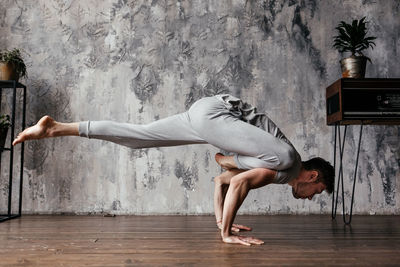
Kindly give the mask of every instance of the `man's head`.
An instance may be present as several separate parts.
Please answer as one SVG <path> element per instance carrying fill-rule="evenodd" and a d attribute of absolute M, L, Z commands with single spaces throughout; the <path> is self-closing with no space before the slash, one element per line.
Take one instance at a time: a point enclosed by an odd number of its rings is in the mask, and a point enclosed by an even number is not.
<path fill-rule="evenodd" d="M 297 178 L 288 183 L 292 186 L 292 193 L 295 198 L 307 198 L 311 200 L 315 194 L 320 194 L 324 189 L 329 193 L 333 193 L 334 182 L 334 178 L 335 172 L 333 167 L 330 163 L 323 159 L 318 157 L 316 157 L 306 161 L 302 162 L 302 168 Z"/>

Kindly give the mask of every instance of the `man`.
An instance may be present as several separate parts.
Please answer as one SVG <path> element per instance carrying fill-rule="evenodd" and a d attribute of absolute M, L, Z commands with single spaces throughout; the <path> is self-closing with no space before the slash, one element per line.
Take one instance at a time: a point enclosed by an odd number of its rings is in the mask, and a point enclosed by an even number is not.
<path fill-rule="evenodd" d="M 13 146 L 27 140 L 63 136 L 78 136 L 106 140 L 135 149 L 153 147 L 172 146 L 192 144 L 211 144 L 225 151 L 226 156 L 220 153 L 216 154 L 215 158 L 218 164 L 227 171 L 215 178 L 214 206 L 217 225 L 221 230 L 221 235 L 223 242 L 247 245 L 265 243 L 257 238 L 235 235 L 231 231 L 252 230 L 247 226 L 232 224 L 239 208 L 250 190 L 273 183 L 288 184 L 292 187 L 292 193 L 295 198 L 311 198 L 325 190 L 331 193 L 333 189 L 334 177 L 333 167 L 326 161 L 320 158 L 314 158 L 302 163 L 300 156 L 293 146 L 270 119 L 264 113 L 257 113 L 256 108 L 229 94 L 224 94 L 203 98 L 195 102 L 188 111 L 156 121 L 146 125 L 139 125 L 106 121 L 87 121 L 71 123 L 63 123 L 57 122 L 47 115 L 41 118 L 37 124 L 24 130 L 13 142 Z"/>

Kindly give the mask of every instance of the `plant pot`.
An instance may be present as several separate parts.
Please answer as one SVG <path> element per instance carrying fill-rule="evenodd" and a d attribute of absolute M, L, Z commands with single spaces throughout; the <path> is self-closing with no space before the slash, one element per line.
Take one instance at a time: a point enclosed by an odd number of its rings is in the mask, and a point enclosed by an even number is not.
<path fill-rule="evenodd" d="M 4 151 L 3 150 L 5 146 L 6 138 L 7 140 L 8 127 L 6 128 L 1 128 L 0 131 L 0 151 Z"/>
<path fill-rule="evenodd" d="M 345 58 L 340 61 L 341 65 L 342 75 L 343 78 L 364 78 L 366 69 L 367 58 L 362 56 L 356 57 L 358 56 L 350 56 L 352 57 Z"/>
<path fill-rule="evenodd" d="M 8 63 L 0 62 L 0 80 L 14 80 L 18 82 L 19 78 L 19 72 L 18 74 L 15 70 L 14 64 L 10 63 Z"/>

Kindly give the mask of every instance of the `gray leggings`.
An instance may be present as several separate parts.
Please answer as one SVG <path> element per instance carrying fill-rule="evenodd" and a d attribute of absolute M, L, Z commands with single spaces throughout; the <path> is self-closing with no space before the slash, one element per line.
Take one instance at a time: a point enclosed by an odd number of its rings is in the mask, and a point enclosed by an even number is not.
<path fill-rule="evenodd" d="M 226 151 L 232 152 L 235 162 L 240 169 L 266 168 L 277 170 L 285 170 L 290 168 L 295 160 L 295 149 L 285 142 L 269 133 L 255 126 L 241 120 L 227 109 L 223 101 L 216 96 L 202 98 L 195 102 L 188 111 L 149 123 L 145 125 L 141 125 L 108 121 L 84 121 L 79 124 L 79 135 L 83 137 L 105 140 L 136 149 L 141 148 L 185 145 L 190 144 L 203 144 L 207 143 Z"/>

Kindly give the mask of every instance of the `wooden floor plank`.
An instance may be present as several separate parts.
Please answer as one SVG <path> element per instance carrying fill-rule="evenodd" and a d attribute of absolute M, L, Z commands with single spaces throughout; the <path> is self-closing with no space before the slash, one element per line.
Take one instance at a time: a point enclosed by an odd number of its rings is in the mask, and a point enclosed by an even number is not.
<path fill-rule="evenodd" d="M 242 234 L 255 236 L 265 241 L 265 245 L 248 247 L 222 243 L 212 216 L 119 216 L 113 217 L 91 216 L 29 216 L 25 215 L 20 218 L 0 223 L 0 266 L 278 266 L 400 266 L 400 216 L 354 216 L 351 227 L 344 226 L 341 220 L 332 221 L 329 216 L 277 216 L 238 216 L 237 222 L 253 227 L 253 231 Z"/>

